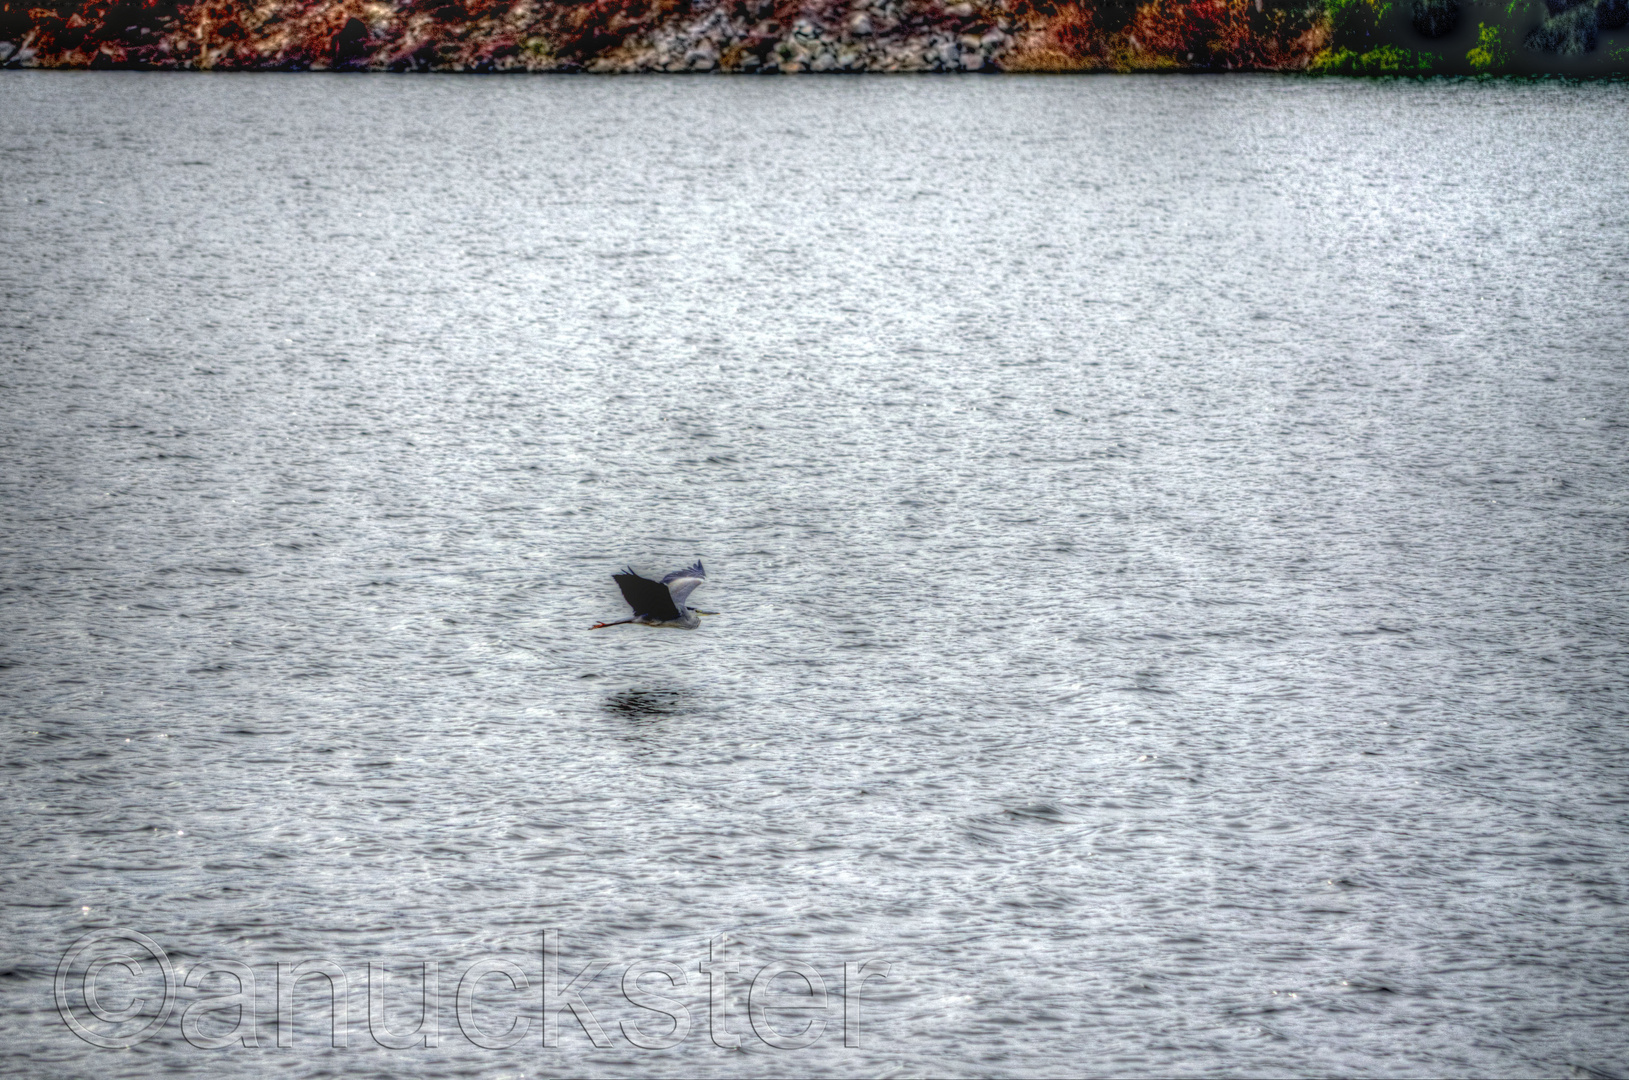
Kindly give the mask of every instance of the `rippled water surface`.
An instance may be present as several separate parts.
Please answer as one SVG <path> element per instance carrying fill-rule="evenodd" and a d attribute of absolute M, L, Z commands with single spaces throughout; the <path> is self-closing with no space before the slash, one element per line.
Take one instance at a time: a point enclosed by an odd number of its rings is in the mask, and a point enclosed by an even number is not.
<path fill-rule="evenodd" d="M 1614 1075 L 1629 1070 L 1629 508 L 1629 87 L 1180 78 L 753 80 L 7 74 L 0 78 L 3 808 L 0 818 L 0 1001 L 7 1067 L 34 1075 L 759 1075 Z M 238 960 L 256 975 L 260 1046 L 197 1050 L 182 1037 L 187 986 L 159 1036 L 123 1052 L 74 1038 L 52 1003 L 58 960 L 88 930 L 118 926 L 148 934 L 184 977 L 202 959 Z M 748 1021 L 748 983 L 774 958 L 806 962 L 829 990 L 823 1035 L 808 1049 L 773 1049 Z M 626 562 L 659 573 L 700 557 L 709 571 L 700 630 L 585 629 L 626 612 L 609 576 Z M 660 1034 L 671 1022 L 622 998 L 618 980 L 635 959 L 686 968 L 692 1031 L 674 1050 L 636 1048 L 618 1022 Z M 610 1045 L 596 1049 L 568 1010 L 553 1049 L 538 1038 L 539 930 L 557 928 L 565 979 L 596 957 L 610 966 L 578 986 Z M 440 960 L 440 1046 L 384 1051 L 368 1036 L 368 963 L 391 965 L 391 1029 L 411 1029 L 420 960 Z M 327 959 L 352 988 L 349 1047 L 328 1047 L 319 977 L 300 984 L 295 1045 L 278 1047 L 275 964 Z M 454 1015 L 460 973 L 494 956 L 518 964 L 531 989 L 483 982 L 484 1030 L 531 1011 L 532 1035 L 507 1051 L 474 1047 Z M 858 1048 L 843 1045 L 843 963 L 892 961 L 865 985 Z M 140 981 L 117 966 L 101 976 L 113 1012 Z M 759 1007 L 774 1034 L 809 1022 Z"/>

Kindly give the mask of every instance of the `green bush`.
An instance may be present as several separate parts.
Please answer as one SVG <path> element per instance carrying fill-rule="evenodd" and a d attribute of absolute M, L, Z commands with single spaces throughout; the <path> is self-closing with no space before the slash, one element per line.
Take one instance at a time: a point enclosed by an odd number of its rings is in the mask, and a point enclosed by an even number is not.
<path fill-rule="evenodd" d="M 1491 74 L 1502 70 L 1509 62 L 1509 52 L 1504 43 L 1503 35 L 1499 27 L 1481 23 L 1479 27 L 1479 34 L 1476 46 L 1467 53 L 1466 59 L 1477 74 Z"/>
<path fill-rule="evenodd" d="M 1326 50 L 1312 64 L 1309 69 L 1314 74 L 1361 76 L 1394 76 L 1417 77 L 1430 75 L 1439 57 L 1432 53 L 1401 48 L 1393 45 L 1384 45 L 1361 54 L 1348 48 Z"/>
<path fill-rule="evenodd" d="M 1332 34 L 1332 47 L 1337 51 L 1346 50 L 1361 53 L 1374 48 L 1376 34 L 1382 21 L 1390 14 L 1393 5 L 1387 0 L 1327 0 L 1325 7 Z"/>

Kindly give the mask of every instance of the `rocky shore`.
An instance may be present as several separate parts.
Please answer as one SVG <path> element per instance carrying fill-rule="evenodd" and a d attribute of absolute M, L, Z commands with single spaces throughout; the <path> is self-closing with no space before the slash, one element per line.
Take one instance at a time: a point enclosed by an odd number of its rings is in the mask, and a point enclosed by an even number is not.
<path fill-rule="evenodd" d="M 739 72 L 743 73 L 996 71 L 1081 66 L 1069 47 L 1054 40 L 1054 24 L 1068 35 L 1093 25 L 1092 10 L 1075 6 L 902 0 L 821 0 L 788 3 L 771 0 L 595 0 L 579 3 L 412 0 L 387 4 L 373 0 L 272 0 L 258 4 L 123 2 L 24 7 L 0 3 L 0 63 L 34 66 L 486 72 Z M 1149 51 L 1142 66 L 1165 66 L 1166 60 Z"/>
<path fill-rule="evenodd" d="M 1629 0 L 1485 0 L 1486 12 L 1455 0 L 1252 0 L 1101 0 L 1097 3 L 1044 0 L 679 0 L 263 0 L 253 3 L 124 0 L 46 3 L 0 0 L 0 66 L 134 69 L 782 74 L 865 72 L 1198 71 L 1307 71 L 1346 74 L 1502 74 L 1547 71 L 1600 75 L 1628 67 L 1629 50 L 1606 38 L 1626 21 Z"/>
<path fill-rule="evenodd" d="M 1026 31 L 1002 8 L 961 3 L 925 12 L 920 5 L 890 1 L 799 12 L 784 26 L 778 19 L 743 19 L 741 10 L 719 5 L 662 25 L 653 32 L 590 62 L 586 70 L 611 72 L 728 70 L 749 73 L 962 71 L 999 71 L 1013 58 L 1019 35 Z"/>

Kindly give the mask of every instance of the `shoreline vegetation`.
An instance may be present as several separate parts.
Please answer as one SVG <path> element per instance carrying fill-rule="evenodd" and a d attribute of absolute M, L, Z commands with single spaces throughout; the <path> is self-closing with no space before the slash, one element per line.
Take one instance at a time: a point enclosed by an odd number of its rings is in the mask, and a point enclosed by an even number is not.
<path fill-rule="evenodd" d="M 1619 79 L 1629 73 L 1629 0 L 961 0 L 517 0 L 327 0 L 51 2 L 0 0 L 0 67 L 156 70 L 462 72 L 723 72 L 767 74 L 865 72 L 1182 72 L 1264 71 L 1363 76 L 1563 76 Z"/>

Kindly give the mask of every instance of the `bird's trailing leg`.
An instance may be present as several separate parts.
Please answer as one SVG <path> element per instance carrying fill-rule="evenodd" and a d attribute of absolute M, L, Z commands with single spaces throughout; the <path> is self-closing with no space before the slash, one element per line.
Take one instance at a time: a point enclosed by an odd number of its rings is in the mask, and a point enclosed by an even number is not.
<path fill-rule="evenodd" d="M 691 610 L 694 614 L 715 616 L 720 614 L 719 612 L 711 611 L 706 611 L 692 608 Z"/>
<path fill-rule="evenodd" d="M 603 622 L 594 624 L 590 629 L 597 629 L 617 625 L 625 624 L 634 622 L 635 618 L 629 618 L 610 622 Z"/>

